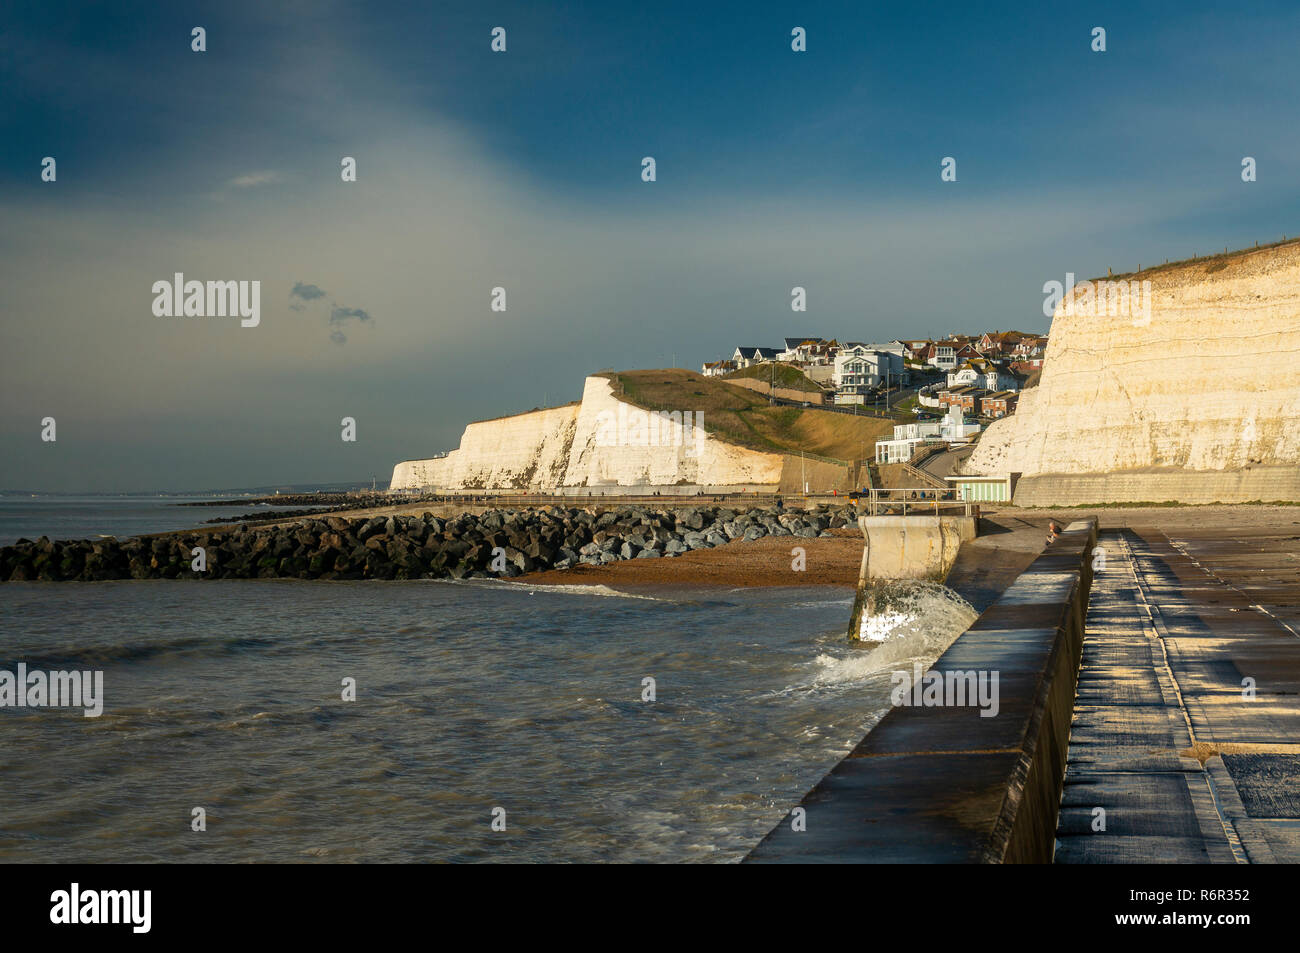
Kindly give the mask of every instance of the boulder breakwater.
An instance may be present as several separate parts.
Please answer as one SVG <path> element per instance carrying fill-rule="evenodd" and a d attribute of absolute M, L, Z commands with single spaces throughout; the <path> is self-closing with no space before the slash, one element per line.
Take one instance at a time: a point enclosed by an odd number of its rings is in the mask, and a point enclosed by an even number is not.
<path fill-rule="evenodd" d="M 502 509 L 441 519 L 431 513 L 365 518 L 330 515 L 277 525 L 88 540 L 23 539 L 0 549 L 0 581 L 96 581 L 122 579 L 294 578 L 331 580 L 455 578 L 510 578 L 534 571 L 604 564 L 627 559 L 665 558 L 767 536 L 818 537 L 857 522 L 852 505 L 803 509 L 704 507 L 617 507 Z"/>

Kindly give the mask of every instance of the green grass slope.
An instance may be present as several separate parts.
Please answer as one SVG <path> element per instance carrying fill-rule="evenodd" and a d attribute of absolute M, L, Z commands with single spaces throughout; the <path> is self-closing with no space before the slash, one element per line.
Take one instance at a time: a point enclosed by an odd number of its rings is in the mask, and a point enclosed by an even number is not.
<path fill-rule="evenodd" d="M 703 413 L 703 428 L 718 438 L 752 450 L 810 455 L 845 463 L 874 455 L 874 441 L 892 436 L 893 420 L 855 416 L 810 408 L 770 406 L 763 394 L 679 368 L 614 372 L 600 374 L 612 381 L 615 395 L 628 402 L 651 411 Z"/>
<path fill-rule="evenodd" d="M 797 367 L 784 364 L 772 364 L 764 364 L 744 368 L 722 376 L 723 381 L 738 378 L 754 379 L 769 384 L 774 376 L 777 387 L 790 389 L 810 393 L 817 393 L 824 390 Z"/>

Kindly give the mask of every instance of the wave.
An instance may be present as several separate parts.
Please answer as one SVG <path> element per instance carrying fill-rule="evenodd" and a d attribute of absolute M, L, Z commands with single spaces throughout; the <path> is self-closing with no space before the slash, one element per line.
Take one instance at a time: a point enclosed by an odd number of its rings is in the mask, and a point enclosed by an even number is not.
<path fill-rule="evenodd" d="M 873 644 L 893 643 L 901 640 L 925 650 L 931 648 L 927 640 L 937 643 L 945 638 L 939 652 L 978 617 L 976 610 L 957 593 L 938 583 L 919 581 L 894 581 L 876 585 L 872 590 L 872 600 L 877 610 L 873 613 L 863 612 L 858 637 L 861 642 Z"/>
<path fill-rule="evenodd" d="M 855 644 L 846 640 L 836 651 L 819 653 L 811 661 L 809 678 L 787 690 L 850 687 L 885 678 L 901 664 L 919 661 L 929 664 L 975 621 L 979 614 L 961 596 L 940 584 L 923 581 L 890 583 L 878 613 L 862 620 L 861 631 L 864 637 Z"/>
<path fill-rule="evenodd" d="M 784 603 L 787 607 L 794 608 L 827 608 L 833 606 L 842 606 L 846 608 L 850 608 L 855 600 L 851 597 L 832 598 L 821 600 L 804 601 Z"/>
<path fill-rule="evenodd" d="M 661 602 L 674 601 L 658 597 L 639 593 L 631 593 L 615 589 L 603 584 L 551 584 L 541 585 L 513 579 L 470 579 L 466 580 L 445 580 L 451 584 L 477 588 L 525 590 L 531 595 L 540 592 L 643 600 Z"/>
<path fill-rule="evenodd" d="M 277 647 L 281 644 L 275 639 L 248 637 L 237 638 L 202 636 L 148 642 L 120 643 L 71 647 L 56 653 L 33 653 L 0 662 L 0 669 L 15 670 L 18 663 L 24 663 L 29 671 L 42 670 L 92 669 L 101 668 L 117 663 L 143 662 L 163 656 L 185 653 L 204 655 L 234 655 Z"/>

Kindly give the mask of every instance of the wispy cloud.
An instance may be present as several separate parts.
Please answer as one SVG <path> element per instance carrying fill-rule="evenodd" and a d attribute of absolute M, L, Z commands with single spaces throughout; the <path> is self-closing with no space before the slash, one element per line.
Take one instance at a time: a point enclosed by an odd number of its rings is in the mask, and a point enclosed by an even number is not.
<path fill-rule="evenodd" d="M 327 301 L 329 308 L 330 340 L 336 344 L 342 345 L 348 341 L 343 329 L 348 321 L 356 320 L 364 324 L 374 320 L 369 312 L 360 308 L 340 306 L 332 301 Z M 318 285 L 301 282 L 296 282 L 289 295 L 290 299 L 299 299 L 290 303 L 290 309 L 300 312 L 306 310 L 307 304 L 322 299 L 328 299 L 328 293 Z"/>
<path fill-rule="evenodd" d="M 317 285 L 297 282 L 290 293 L 290 297 L 298 297 L 305 301 L 310 301 L 327 296 L 326 292 Z"/>
<path fill-rule="evenodd" d="M 363 309 L 346 307 L 333 306 L 331 310 L 330 321 L 332 328 L 330 337 L 333 342 L 341 345 L 346 343 L 347 339 L 342 329 L 346 322 L 354 319 L 364 323 L 372 321 L 371 315 Z"/>
<path fill-rule="evenodd" d="M 274 183 L 281 180 L 280 174 L 273 171 L 259 171 L 245 174 L 231 179 L 228 184 L 236 188 L 250 188 Z"/>
<path fill-rule="evenodd" d="M 90 42 L 91 26 L 32 7 L 23 29 L 0 34 L 0 85 L 22 92 L 0 116 L 0 142 L 67 142 L 84 160 L 43 184 L 21 148 L 0 169 L 0 447 L 0 486 L 155 487 L 157 471 L 186 486 L 351 478 L 358 463 L 316 413 L 347 394 L 337 413 L 367 414 L 367 454 L 375 467 L 456 444 L 465 422 L 581 394 L 583 375 L 599 368 L 693 363 L 730 354 L 737 342 L 771 343 L 794 330 L 865 340 L 1013 326 L 1042 330 L 1042 284 L 1278 236 L 1293 229 L 1300 164 L 1283 100 L 1300 75 L 1287 43 L 1294 22 L 1206 16 L 1170 31 L 1157 5 L 1104 56 L 1089 53 L 1084 30 L 1070 53 L 1013 37 L 1008 18 L 938 17 L 933 26 L 962 40 L 947 45 L 900 14 L 889 27 L 905 41 L 864 75 L 852 44 L 870 40 L 870 19 L 842 24 L 839 53 L 792 55 L 760 19 L 743 63 L 705 54 L 685 58 L 702 72 L 669 70 L 677 43 L 648 44 L 644 71 L 597 89 L 607 36 L 642 36 L 654 23 L 566 23 L 525 78 L 502 68 L 472 12 L 457 18 L 455 55 L 430 65 L 409 42 L 410 20 L 336 5 L 304 22 L 298 6 L 228 0 L 226 36 L 242 30 L 221 84 L 212 83 L 209 58 L 144 19 L 130 29 L 107 8 L 97 17 L 115 43 Z M 182 268 L 188 276 L 262 279 L 267 313 L 256 331 L 231 322 L 157 319 L 147 289 Z M 55 412 L 70 439 L 34 450 L 32 420 Z M 1009 52 L 979 83 L 957 83 L 992 47 Z M 649 77 L 676 78 L 651 101 L 626 94 Z M 811 311 L 791 328 L 790 290 L 807 287 Z M 656 154 L 662 181 L 641 183 L 638 159 Z M 938 160 L 959 156 L 960 181 L 940 184 Z M 361 182 L 340 180 L 339 157 L 360 157 Z M 1242 183 L 1239 161 L 1259 157 L 1260 181 Z M 509 288 L 509 313 L 489 310 L 494 286 Z M 794 115 L 794 130 L 774 148 L 771 130 Z M 1061 117 L 1060 103 L 1078 103 L 1044 135 L 1039 116 Z M 102 109 L 95 90 L 106 85 L 124 94 Z M 698 83 L 718 83 L 724 94 L 699 102 Z M 138 65 L 163 57 L 168 83 Z M 46 63 L 67 64 L 65 81 L 49 83 Z M 616 135 L 589 122 L 593 108 L 616 125 Z M 306 273 L 330 282 L 334 292 L 296 278 Z M 123 148 L 93 149 L 111 133 Z M 1049 28 L 1068 37 L 1069 18 Z"/>

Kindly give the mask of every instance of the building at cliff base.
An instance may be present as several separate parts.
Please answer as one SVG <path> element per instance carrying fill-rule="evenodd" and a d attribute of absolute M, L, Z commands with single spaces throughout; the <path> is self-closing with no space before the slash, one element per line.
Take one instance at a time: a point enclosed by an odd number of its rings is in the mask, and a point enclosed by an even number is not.
<path fill-rule="evenodd" d="M 1300 243 L 1294 243 L 1159 268 L 1124 279 L 1081 284 L 1066 294 L 1055 311 L 1040 384 L 1022 393 L 1016 414 L 989 426 L 963 473 L 1021 473 L 1014 498 L 1018 505 L 1043 506 L 1119 502 L 1166 502 L 1196 503 L 1300 500 L 1300 260 Z"/>
<path fill-rule="evenodd" d="M 399 462 L 393 470 L 392 491 L 488 492 L 544 492 L 579 496 L 642 493 L 652 490 L 665 493 L 726 492 L 796 492 L 802 479 L 815 491 L 847 486 L 849 475 L 845 467 L 781 453 L 765 453 L 730 444 L 707 432 L 708 422 L 689 413 L 659 415 L 618 399 L 608 377 L 587 377 L 581 402 L 467 425 L 458 448 L 439 458 Z"/>

